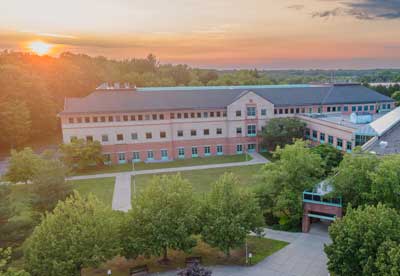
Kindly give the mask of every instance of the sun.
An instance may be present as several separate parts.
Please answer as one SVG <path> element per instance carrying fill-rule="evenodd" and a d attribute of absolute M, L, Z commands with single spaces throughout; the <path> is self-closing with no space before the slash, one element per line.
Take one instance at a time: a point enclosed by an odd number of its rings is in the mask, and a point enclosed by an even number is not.
<path fill-rule="evenodd" d="M 34 41 L 29 43 L 28 48 L 34 53 L 41 56 L 49 53 L 53 46 L 52 44 L 46 43 L 42 41 Z"/>

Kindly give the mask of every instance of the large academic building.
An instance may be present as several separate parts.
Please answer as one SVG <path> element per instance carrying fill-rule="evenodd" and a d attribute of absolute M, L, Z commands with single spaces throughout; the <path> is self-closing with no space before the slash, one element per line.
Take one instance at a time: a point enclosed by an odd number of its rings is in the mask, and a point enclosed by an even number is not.
<path fill-rule="evenodd" d="M 387 120 L 387 116 L 393 117 L 397 120 L 399 116 L 388 115 L 395 106 L 392 99 L 360 85 L 356 84 L 287 85 L 265 86 L 203 87 L 178 87 L 138 88 L 125 84 L 103 84 L 88 96 L 81 98 L 66 98 L 63 110 L 60 114 L 64 142 L 67 143 L 76 138 L 101 141 L 105 158 L 108 163 L 120 163 L 146 161 L 163 161 L 181 158 L 191 158 L 222 155 L 231 155 L 263 150 L 259 147 L 260 138 L 258 134 L 271 118 L 291 116 L 299 118 L 308 124 L 304 136 L 315 143 L 327 143 L 344 151 L 351 151 L 355 146 L 364 144 L 380 135 L 372 124 L 380 120 Z"/>

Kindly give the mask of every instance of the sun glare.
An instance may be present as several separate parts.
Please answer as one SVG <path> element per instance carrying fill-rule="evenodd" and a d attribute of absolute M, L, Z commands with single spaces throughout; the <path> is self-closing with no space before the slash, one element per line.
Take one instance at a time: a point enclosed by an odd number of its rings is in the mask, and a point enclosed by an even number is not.
<path fill-rule="evenodd" d="M 41 56 L 49 53 L 53 46 L 52 44 L 46 43 L 42 41 L 34 41 L 30 43 L 29 42 L 28 48 L 34 53 Z"/>

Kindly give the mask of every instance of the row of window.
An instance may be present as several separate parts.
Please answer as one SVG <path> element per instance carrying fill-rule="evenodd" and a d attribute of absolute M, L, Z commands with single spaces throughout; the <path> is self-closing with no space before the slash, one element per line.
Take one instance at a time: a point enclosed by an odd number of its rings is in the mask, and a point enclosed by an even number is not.
<path fill-rule="evenodd" d="M 250 117 L 255 117 L 256 115 L 256 107 L 250 106 L 252 107 L 247 107 L 246 112 L 247 116 Z M 261 116 L 266 116 L 267 114 L 267 110 L 266 108 L 262 108 L 261 111 Z M 241 117 L 242 115 L 242 111 L 240 110 L 235 111 L 236 117 Z"/>
<path fill-rule="evenodd" d="M 320 142 L 321 144 L 328 143 L 329 145 L 336 146 L 337 149 L 342 150 L 344 146 L 343 143 L 343 139 L 339 138 L 336 138 L 336 145 L 334 145 L 334 137 L 330 135 L 327 136 L 327 140 L 326 142 L 326 137 L 325 133 L 320 132 L 318 137 L 318 131 L 314 130 L 311 131 L 309 128 L 306 128 L 305 133 L 305 137 L 306 139 L 310 139 L 314 141 Z M 346 145 L 346 149 L 349 153 L 352 149 L 352 142 L 347 140 Z"/>
<path fill-rule="evenodd" d="M 127 121 L 158 120 L 163 120 L 167 117 L 163 114 L 140 114 L 138 115 L 117 115 L 101 116 L 69 117 L 67 122 L 71 124 L 74 123 L 82 123 L 113 122 Z M 170 113 L 170 119 L 178 119 L 197 118 L 220 117 L 226 117 L 226 111 L 213 111 L 209 112 L 194 112 L 174 113 Z"/>
<path fill-rule="evenodd" d="M 274 110 L 274 114 L 293 114 L 304 113 L 306 112 L 306 108 L 301 108 L 297 107 L 299 108 L 282 108 L 276 109 Z M 361 111 L 374 111 L 375 109 L 375 105 L 356 105 L 358 106 L 353 105 L 351 108 L 352 112 Z M 342 106 L 329 106 L 326 108 L 326 112 L 342 112 Z M 391 108 L 391 104 L 382 104 L 382 108 L 383 110 L 387 110 Z M 343 106 L 343 112 L 348 112 L 349 110 L 349 106 L 345 105 L 347 106 Z M 309 108 L 308 109 L 308 113 L 313 113 L 313 108 L 311 107 Z M 318 106 L 318 113 L 322 113 L 322 108 Z"/>

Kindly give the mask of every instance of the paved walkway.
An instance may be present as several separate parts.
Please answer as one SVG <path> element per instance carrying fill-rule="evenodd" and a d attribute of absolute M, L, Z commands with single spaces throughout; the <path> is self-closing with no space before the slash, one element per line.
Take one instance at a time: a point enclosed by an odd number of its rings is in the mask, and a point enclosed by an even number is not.
<path fill-rule="evenodd" d="M 120 174 L 116 176 L 115 181 L 114 191 L 113 195 L 112 208 L 114 210 L 122 211 L 126 212 L 131 209 L 131 177 L 130 175 L 125 173 L 126 174 Z"/>
<path fill-rule="evenodd" d="M 306 234 L 302 233 L 292 233 L 267 229 L 265 236 L 269 238 L 286 241 L 291 243 L 274 254 L 268 257 L 263 261 L 252 267 L 226 266 L 216 266 L 210 267 L 213 276 L 300 276 L 329 276 L 326 265 L 328 259 L 323 251 L 324 244 L 330 242 L 325 225 L 316 224 L 312 226 L 310 233 Z M 152 274 L 163 276 L 175 276 L 177 271 Z"/>

